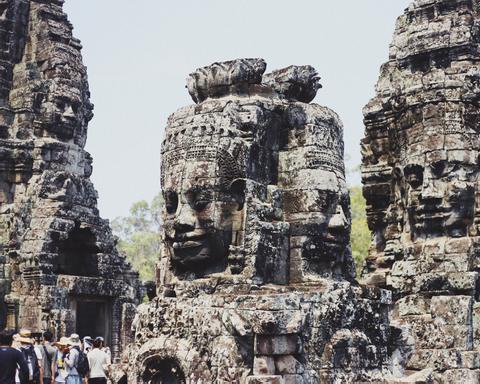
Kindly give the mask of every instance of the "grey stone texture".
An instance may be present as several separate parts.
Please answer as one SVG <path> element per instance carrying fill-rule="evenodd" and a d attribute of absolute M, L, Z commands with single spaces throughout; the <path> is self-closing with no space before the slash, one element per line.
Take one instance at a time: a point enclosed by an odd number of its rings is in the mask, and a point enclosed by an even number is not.
<path fill-rule="evenodd" d="M 88 123 L 93 115 L 80 46 L 62 9 L 62 0 L 0 0 L 0 327 L 53 329 L 58 337 L 78 330 L 81 306 L 92 302 L 104 307 L 109 336 L 115 357 L 124 349 L 125 360 L 109 370 L 115 381 L 126 375 L 129 383 L 360 383 L 477 383 L 480 379 L 479 216 L 480 5 L 477 0 L 416 0 L 398 20 L 388 62 L 382 66 L 375 96 L 364 109 L 366 131 L 362 146 L 362 174 L 368 221 L 374 236 L 360 285 L 354 279 L 355 270 L 350 249 L 350 206 L 345 178 L 342 122 L 334 111 L 311 102 L 321 87 L 317 72 L 310 66 L 292 66 L 268 73 L 263 59 L 241 59 L 213 64 L 197 70 L 187 78 L 187 88 L 195 104 L 180 109 L 169 117 L 162 146 L 161 183 L 164 198 L 162 248 L 156 271 L 155 294 L 136 308 L 141 292 L 137 275 L 117 251 L 108 222 L 100 218 L 96 205 L 97 194 L 91 182 L 92 159 L 84 149 Z"/>
<path fill-rule="evenodd" d="M 119 356 L 122 346 L 130 340 L 130 327 L 139 293 L 138 276 L 116 249 L 115 242 L 107 221 L 101 219 L 96 206 L 97 194 L 90 180 L 92 169 L 92 158 L 84 149 L 89 121 L 93 116 L 85 66 L 82 62 L 80 41 L 72 36 L 72 27 L 62 9 L 63 0 L 1 0 L 0 5 L 0 272 L 0 328 L 30 328 L 34 333 L 50 328 L 59 337 L 77 331 L 79 308 L 82 302 L 98 302 L 105 306 L 105 333 L 115 356 Z"/>
<path fill-rule="evenodd" d="M 400 374 L 408 374 L 431 368 L 431 379 L 438 383 L 479 382 L 478 284 L 479 225 L 479 155 L 480 145 L 479 126 L 480 98 L 479 1 L 422 0 L 413 2 L 398 20 L 388 62 L 382 66 L 375 96 L 364 109 L 366 132 L 362 143 L 363 159 L 362 174 L 369 226 L 374 234 L 364 274 L 364 282 L 392 290 L 394 302 L 391 318 L 393 333 L 394 365 Z"/>
<path fill-rule="evenodd" d="M 187 80 L 189 92 L 196 104 L 182 108 L 169 117 L 162 148 L 161 185 L 165 200 L 162 255 L 157 268 L 157 298 L 139 306 L 133 325 L 136 340 L 129 350 L 129 364 L 123 367 L 130 383 L 184 382 L 197 383 L 302 383 L 374 381 L 388 375 L 388 343 L 390 332 L 387 315 L 391 297 L 388 291 L 376 288 L 363 288 L 354 282 L 354 267 L 349 245 L 351 221 L 343 158 L 343 127 L 336 113 L 325 107 L 310 103 L 320 86 L 317 72 L 310 66 L 293 66 L 264 75 L 267 66 L 262 59 L 241 59 L 212 65 L 196 70 Z"/>

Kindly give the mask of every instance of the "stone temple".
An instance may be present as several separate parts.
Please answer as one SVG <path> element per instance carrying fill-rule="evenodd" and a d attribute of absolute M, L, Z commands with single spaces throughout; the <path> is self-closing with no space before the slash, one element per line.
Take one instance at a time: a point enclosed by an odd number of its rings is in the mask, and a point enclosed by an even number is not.
<path fill-rule="evenodd" d="M 187 81 L 189 91 L 196 104 L 180 109 L 169 118 L 162 147 L 162 190 L 165 201 L 162 257 L 157 270 L 157 298 L 140 306 L 134 321 L 135 342 L 130 351 L 129 382 L 254 383 L 309 383 L 334 381 L 355 382 L 379 379 L 387 371 L 389 330 L 387 323 L 390 292 L 376 288 L 363 288 L 354 282 L 354 267 L 349 245 L 350 229 L 350 209 L 343 162 L 343 127 L 336 112 L 311 102 L 320 86 L 317 72 L 310 66 L 293 66 L 265 74 L 266 64 L 262 59 L 241 59 L 207 66 L 192 73 Z"/>
<path fill-rule="evenodd" d="M 363 166 L 362 171 L 369 226 L 374 235 L 364 277 L 366 283 L 389 289 L 393 293 L 394 303 L 391 313 L 391 327 L 396 330 L 392 343 L 400 345 L 401 354 L 394 364 L 409 371 L 418 371 L 429 368 L 434 370 L 433 380 L 446 383 L 479 381 L 480 333 L 479 275 L 480 263 L 480 181 L 479 177 L 480 131 L 480 16 L 479 1 L 456 1 L 438 0 L 434 1 L 415 1 L 398 20 L 388 62 L 382 66 L 375 97 L 364 109 L 366 136 L 363 142 Z"/>
<path fill-rule="evenodd" d="M 92 116 L 93 106 L 90 102 L 86 71 L 80 54 L 81 44 L 71 35 L 72 28 L 62 10 L 63 1 L 1 0 L 0 5 L 0 275 L 0 328 L 28 328 L 35 332 L 47 329 L 54 330 L 57 337 L 76 332 L 84 336 L 105 335 L 114 355 L 118 357 L 122 346 L 128 342 L 130 335 L 130 325 L 139 296 L 138 276 L 118 253 L 108 223 L 100 218 L 96 206 L 97 194 L 89 178 L 92 172 L 92 157 L 84 150 L 88 123 Z"/>
<path fill-rule="evenodd" d="M 360 383 L 479 383 L 480 379 L 480 0 L 415 0 L 398 19 L 388 61 L 382 66 L 374 97 L 364 109 L 366 134 L 362 142 L 362 177 L 372 243 L 358 283 L 350 248 L 351 211 L 344 166 L 343 126 L 336 112 L 312 102 L 320 87 L 318 74 L 311 66 L 292 66 L 267 73 L 264 59 L 239 59 L 210 65 L 193 71 L 186 83 L 194 103 L 170 115 L 162 144 L 161 187 L 164 200 L 161 256 L 156 267 L 156 289 L 149 302 L 138 305 L 145 289 L 128 263 L 118 253 L 108 222 L 99 218 L 96 193 L 91 182 L 92 159 L 84 149 L 87 127 L 92 114 L 85 68 L 80 55 L 80 47 L 63 12 L 61 0 L 0 0 L 0 327 L 41 329 L 50 328 L 59 336 L 71 333 L 106 333 L 118 359 L 123 351 L 123 362 L 112 367 L 112 377 L 132 383 L 204 383 L 275 384 Z"/>

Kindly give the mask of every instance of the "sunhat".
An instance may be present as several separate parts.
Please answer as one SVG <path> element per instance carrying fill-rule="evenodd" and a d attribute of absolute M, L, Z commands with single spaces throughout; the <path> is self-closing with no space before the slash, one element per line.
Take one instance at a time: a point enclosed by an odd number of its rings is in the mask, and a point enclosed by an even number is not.
<path fill-rule="evenodd" d="M 81 346 L 80 336 L 78 334 L 74 333 L 70 335 L 69 341 L 69 345 L 74 346 Z"/>
<path fill-rule="evenodd" d="M 23 344 L 33 344 L 34 342 L 32 338 L 31 337 L 31 331 L 27 329 L 21 329 L 18 334 L 14 335 L 14 340 Z"/>
<path fill-rule="evenodd" d="M 69 345 L 69 338 L 67 337 L 61 337 L 60 340 L 55 342 L 54 345 L 57 346 L 64 347 L 68 345 Z"/>

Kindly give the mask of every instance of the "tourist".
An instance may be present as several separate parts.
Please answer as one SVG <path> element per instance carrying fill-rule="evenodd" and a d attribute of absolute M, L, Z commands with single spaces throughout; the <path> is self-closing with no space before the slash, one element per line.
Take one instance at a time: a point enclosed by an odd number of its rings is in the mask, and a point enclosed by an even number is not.
<path fill-rule="evenodd" d="M 83 339 L 83 349 L 84 353 L 88 354 L 88 352 L 92 350 L 93 346 L 93 342 L 94 340 L 89 336 L 85 336 Z"/>
<path fill-rule="evenodd" d="M 21 383 L 33 384 L 41 384 L 42 380 L 41 372 L 40 368 L 41 354 L 34 346 L 34 341 L 31 337 L 31 331 L 26 329 L 21 329 L 18 335 L 13 336 L 15 340 L 20 343 L 20 349 L 27 363 L 28 373 L 25 377 L 19 374 L 19 378 Z"/>
<path fill-rule="evenodd" d="M 43 380 L 42 384 L 53 384 L 55 381 L 56 370 L 57 354 L 57 349 L 51 344 L 53 339 L 53 334 L 49 331 L 45 331 L 43 334 L 43 344 L 41 349 L 42 357 L 42 362 Z"/>
<path fill-rule="evenodd" d="M 0 332 L 0 384 L 15 384 L 15 377 L 17 369 L 18 369 L 22 377 L 28 377 L 29 372 L 27 363 L 22 353 L 14 348 L 12 348 L 13 337 L 14 331 L 4 330 Z"/>
<path fill-rule="evenodd" d="M 42 384 L 43 382 L 43 374 L 44 376 L 43 366 L 44 360 L 43 362 L 42 346 L 41 333 L 33 335 L 32 336 L 33 344 L 39 367 L 40 373 L 40 379 L 39 383 Z"/>
<path fill-rule="evenodd" d="M 82 384 L 82 378 L 78 372 L 77 368 L 79 361 L 80 350 L 81 346 L 81 342 L 78 334 L 72 334 L 68 340 L 68 345 L 69 349 L 64 359 L 67 375 L 65 382 L 67 384 Z"/>
<path fill-rule="evenodd" d="M 96 339 L 97 339 L 101 342 L 101 346 L 100 349 L 108 355 L 109 361 L 111 361 L 111 351 L 109 347 L 105 345 L 105 341 L 103 337 L 99 336 L 97 336 Z"/>
<path fill-rule="evenodd" d="M 110 359 L 108 354 L 104 351 L 101 348 L 103 344 L 103 338 L 97 337 L 93 343 L 93 348 L 87 355 L 90 368 L 88 383 L 91 384 L 107 384 L 106 375 L 106 369 L 110 363 Z"/>
<path fill-rule="evenodd" d="M 68 343 L 69 341 L 67 337 L 62 337 L 60 340 L 54 343 L 54 346 L 58 349 L 55 367 L 57 373 L 55 377 L 55 383 L 65 383 L 67 375 L 64 359 L 69 350 L 68 347 Z"/>

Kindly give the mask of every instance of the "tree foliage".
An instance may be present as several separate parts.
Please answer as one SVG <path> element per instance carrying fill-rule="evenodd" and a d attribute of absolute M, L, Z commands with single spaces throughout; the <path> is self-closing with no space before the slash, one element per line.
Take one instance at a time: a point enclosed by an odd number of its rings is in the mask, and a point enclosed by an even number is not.
<path fill-rule="evenodd" d="M 160 216 L 163 200 L 161 193 L 154 198 L 150 204 L 143 200 L 135 203 L 131 206 L 128 217 L 119 217 L 113 220 L 112 225 L 113 233 L 119 238 L 118 245 L 119 251 L 125 254 L 127 259 L 139 273 L 141 279 L 145 281 L 154 279 L 155 269 L 155 265 L 160 257 L 160 247 L 161 245 L 160 234 L 162 222 Z"/>
<path fill-rule="evenodd" d="M 351 242 L 352 254 L 356 263 L 357 275 L 358 276 L 368 252 L 371 239 L 371 234 L 367 224 L 366 215 L 366 203 L 362 193 L 362 188 L 359 186 L 349 188 L 350 189 L 351 209 L 352 219 Z"/>

